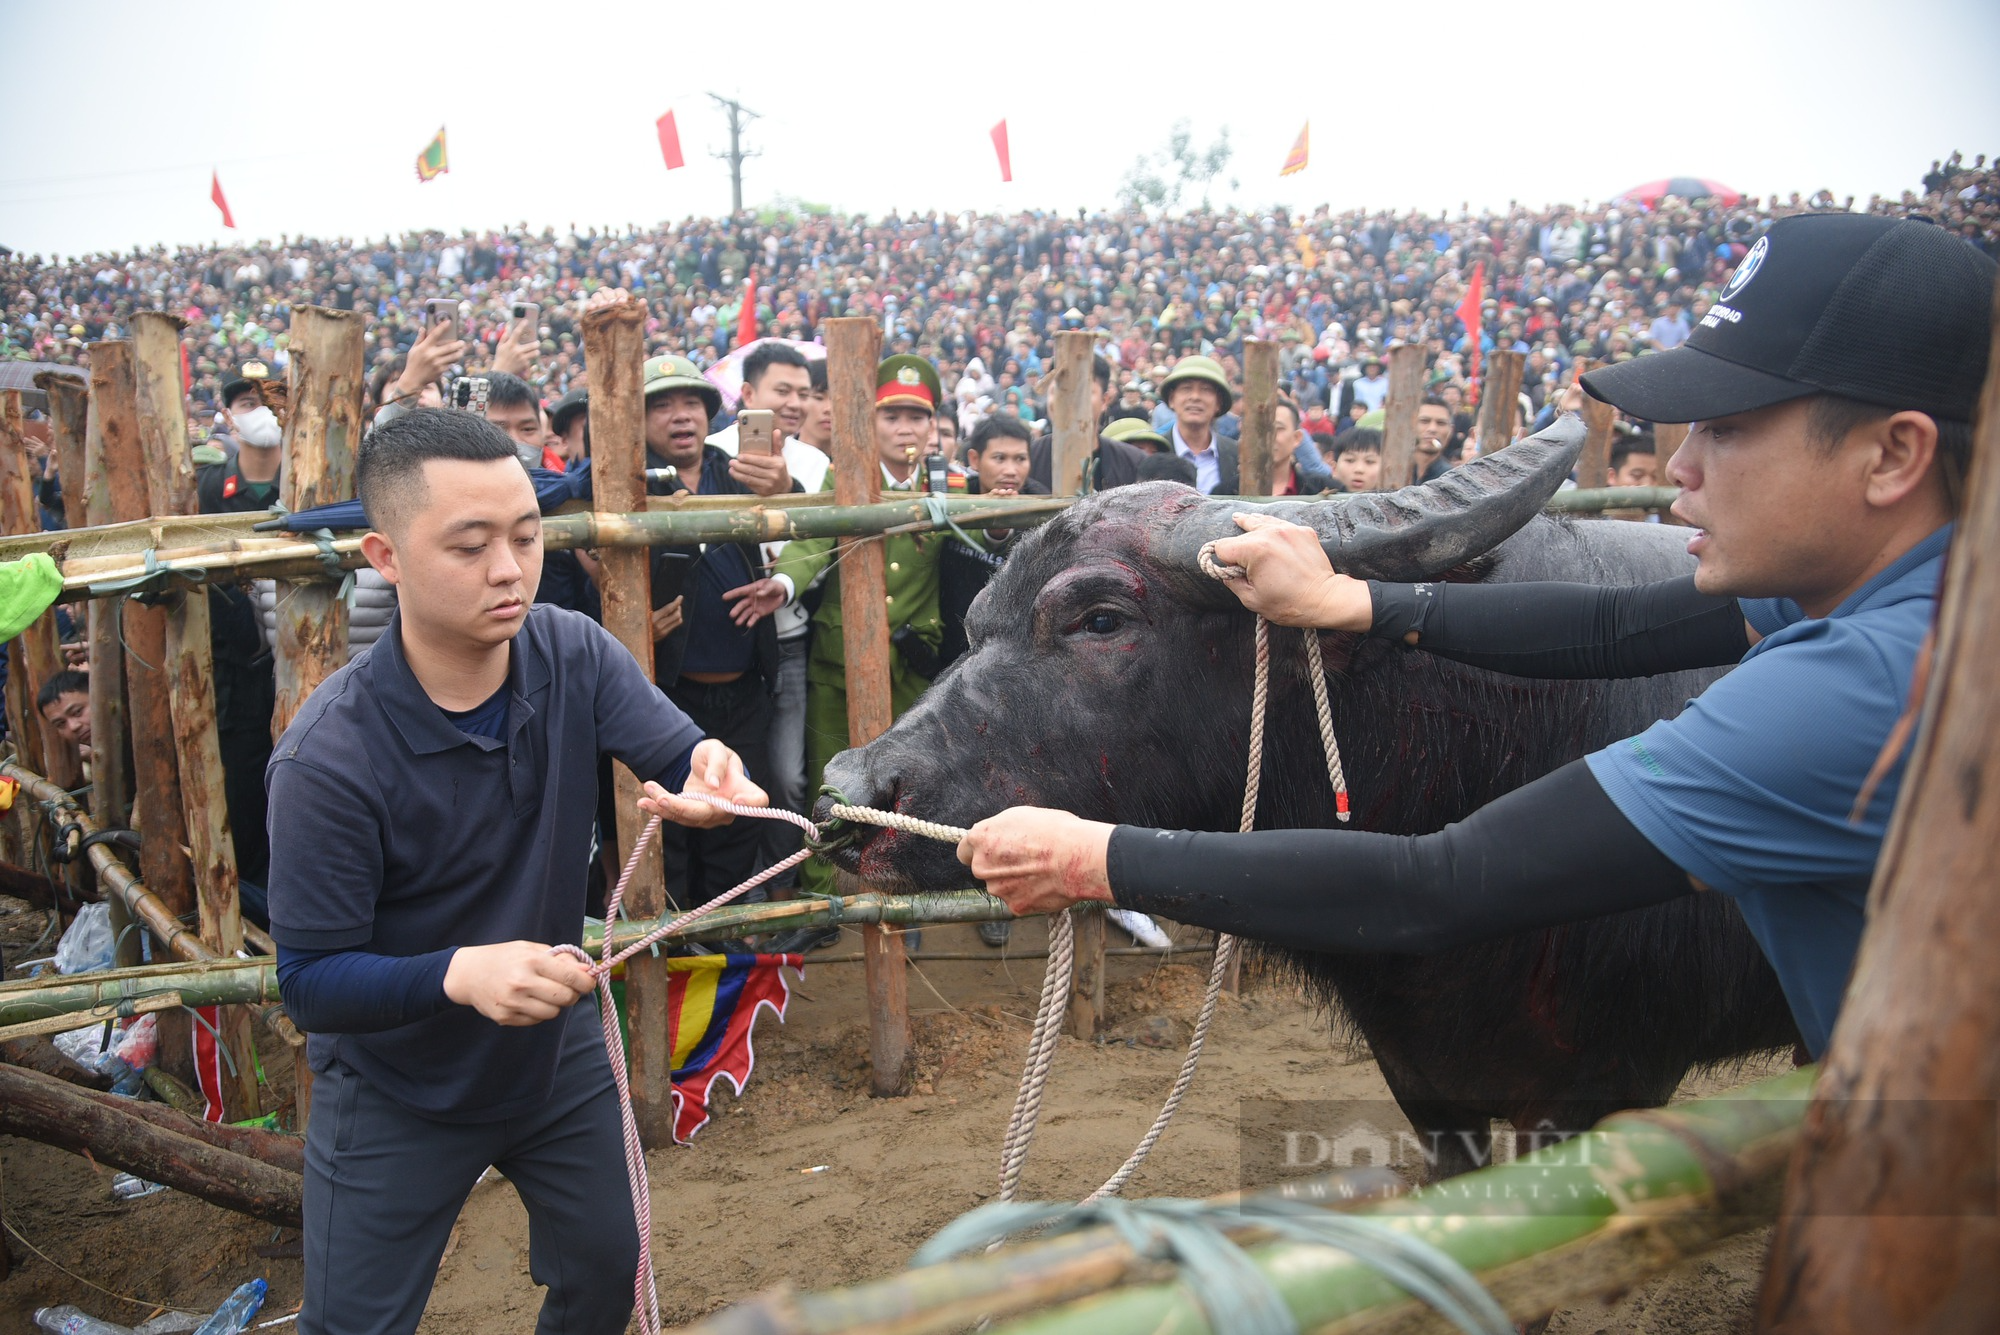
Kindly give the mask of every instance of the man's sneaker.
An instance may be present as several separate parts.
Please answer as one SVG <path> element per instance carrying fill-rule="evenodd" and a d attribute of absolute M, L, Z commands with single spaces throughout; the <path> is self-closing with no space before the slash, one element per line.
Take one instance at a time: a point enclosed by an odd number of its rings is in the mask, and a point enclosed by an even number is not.
<path fill-rule="evenodd" d="M 816 927 L 801 927 L 776 935 L 764 944 L 761 953 L 770 954 L 803 954 L 836 944 L 841 938 L 841 929 L 833 924 Z"/>
<path fill-rule="evenodd" d="M 979 937 L 985 945 L 995 948 L 1003 948 L 1008 944 L 1011 933 L 1011 921 L 1007 920 L 980 922 L 977 929 Z"/>
<path fill-rule="evenodd" d="M 1168 949 L 1173 944 L 1166 933 L 1146 914 L 1133 910 L 1109 909 L 1107 915 L 1140 945 L 1155 949 Z"/>

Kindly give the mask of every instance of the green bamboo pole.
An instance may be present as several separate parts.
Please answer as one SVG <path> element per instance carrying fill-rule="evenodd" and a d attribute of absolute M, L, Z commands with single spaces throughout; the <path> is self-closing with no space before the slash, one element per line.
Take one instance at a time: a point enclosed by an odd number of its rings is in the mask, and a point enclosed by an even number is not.
<path fill-rule="evenodd" d="M 1380 1219 L 1443 1250 L 1479 1277 L 1513 1319 L 1529 1320 L 1585 1298 L 1625 1288 L 1727 1237 L 1771 1220 L 1815 1074 L 1808 1068 L 1720 1096 L 1666 1109 L 1614 1115 L 1586 1135 L 1515 1160 L 1380 1201 L 1358 1203 L 1351 1173 L 1303 1179 L 1269 1193 Z M 990 1317 L 995 1335 L 1190 1335 L 1213 1330 L 1191 1293 L 1164 1267 L 1138 1259 L 1112 1229 L 1098 1228 L 916 1269 L 878 1281 L 815 1293 L 778 1292 L 751 1300 L 689 1328 L 692 1335 L 834 1335 L 860 1331 L 939 1335 Z M 1275 1240 L 1259 1228 L 1254 1194 L 1229 1232 L 1275 1285 L 1305 1332 L 1447 1331 L 1453 1328 L 1370 1269 L 1341 1252 Z"/>
<path fill-rule="evenodd" d="M 363 566 L 358 531 L 335 535 L 326 545 L 300 535 L 254 531 L 268 516 L 248 515 L 164 517 L 129 523 L 0 538 L 0 561 L 16 560 L 35 552 L 56 553 L 63 563 L 67 602 L 109 595 L 133 581 L 155 570 L 190 583 L 255 577 L 309 579 Z M 927 531 L 939 528 L 926 500 L 902 500 L 855 507 L 800 505 L 794 497 L 704 497 L 729 504 L 699 507 L 676 505 L 625 515 L 602 515 L 584 511 L 550 514 L 543 524 L 549 550 L 583 547 L 626 547 L 713 542 L 758 542 Z M 1033 527 L 1075 501 L 1065 497 L 944 497 L 945 510 L 961 528 Z M 1553 513 L 1596 513 L 1613 509 L 1664 510 L 1679 493 L 1672 487 L 1623 487 L 1557 492 L 1546 508 Z M 1344 503 L 1338 495 L 1321 498 L 1220 497 L 1249 506 L 1299 500 Z"/>
<path fill-rule="evenodd" d="M 267 957 L 163 964 L 100 972 L 55 982 L 36 978 L 0 983 L 0 1028 L 169 992 L 179 992 L 187 1006 L 279 1001 L 274 962 Z M 872 892 L 843 897 L 721 906 L 684 931 L 663 939 L 662 946 L 697 940 L 718 940 L 802 926 L 875 923 L 912 924 L 992 921 L 1013 918 L 1004 902 L 979 890 L 931 894 L 892 894 Z M 641 938 L 667 919 L 620 923 L 614 937 L 620 946 Z M 603 927 L 592 927 L 585 932 L 583 947 L 594 956 L 602 956 Z M 0 772 L 14 772 L 18 767 L 4 765 Z"/>

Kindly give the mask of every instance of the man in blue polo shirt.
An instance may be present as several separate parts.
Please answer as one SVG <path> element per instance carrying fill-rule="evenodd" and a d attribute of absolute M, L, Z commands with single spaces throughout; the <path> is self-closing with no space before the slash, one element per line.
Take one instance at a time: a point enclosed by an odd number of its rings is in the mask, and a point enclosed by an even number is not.
<path fill-rule="evenodd" d="M 619 644 L 588 617 L 533 601 L 544 552 L 537 497 L 508 437 L 476 415 L 421 408 L 374 432 L 358 459 L 357 486 L 373 529 L 362 541 L 369 563 L 398 589 L 398 611 L 384 636 L 318 688 L 278 743 L 267 774 L 273 847 L 269 895 L 283 1001 L 305 1031 L 317 1081 L 306 1141 L 303 1332 L 414 1331 L 452 1226 L 468 1191 L 490 1164 L 514 1182 L 530 1214 L 530 1274 L 548 1287 L 539 1332 L 621 1332 L 630 1316 L 637 1240 L 622 1164 L 620 1118 L 598 1017 L 573 1010 L 594 989 L 589 971 L 550 947 L 581 942 L 600 752 L 618 757 L 647 783 L 642 808 L 685 825 L 710 826 L 728 818 L 707 804 L 668 794 L 672 787 L 764 804 L 737 756 L 690 723 Z"/>
<path fill-rule="evenodd" d="M 1928 222 L 1857 215 L 1808 215 L 1780 221 L 1751 249 L 1686 345 L 1590 373 L 1583 388 L 1638 418 L 1693 424 L 1667 475 L 1684 490 L 1673 510 L 1692 524 L 1697 574 L 1629 589 L 1570 584 L 1400 585 L 1357 581 L 1333 572 L 1313 531 L 1257 515 L 1238 518 L 1246 534 L 1217 544 L 1216 558 L 1248 572 L 1230 586 L 1248 607 L 1281 624 L 1368 633 L 1514 675 L 1607 678 L 1738 663 L 1678 716 L 1526 785 L 1443 831 L 1414 838 L 1329 829 L 1212 834 L 1118 828 L 1028 807 L 1004 812 L 972 828 L 959 857 L 1018 913 L 1093 898 L 1233 933 L 1326 951 L 1415 953 L 1641 907 L 1701 889 L 1731 895 L 1774 968 L 1810 1052 L 1825 1050 L 1862 932 L 1866 892 L 1901 782 L 1904 754 L 1885 750 L 1910 697 L 1916 659 L 1930 622 L 1971 446 L 1971 423 L 1988 357 L 1995 262 Z"/>

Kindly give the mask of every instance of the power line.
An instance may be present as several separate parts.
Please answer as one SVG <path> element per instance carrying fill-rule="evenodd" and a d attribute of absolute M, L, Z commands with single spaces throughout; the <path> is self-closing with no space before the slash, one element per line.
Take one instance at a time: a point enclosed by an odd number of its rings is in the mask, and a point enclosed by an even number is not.
<path fill-rule="evenodd" d="M 709 93 L 710 98 L 723 107 L 729 119 L 730 147 L 728 153 L 714 153 L 710 155 L 730 164 L 732 184 L 732 214 L 739 214 L 743 211 L 742 163 L 745 158 L 761 155 L 757 150 L 743 150 L 741 142 L 742 129 L 752 120 L 760 118 L 760 114 L 749 109 L 736 100 Z"/>

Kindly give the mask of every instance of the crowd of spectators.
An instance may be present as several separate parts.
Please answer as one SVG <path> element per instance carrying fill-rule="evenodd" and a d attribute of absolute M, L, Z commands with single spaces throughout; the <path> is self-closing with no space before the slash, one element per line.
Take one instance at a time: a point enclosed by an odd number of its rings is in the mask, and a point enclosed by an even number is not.
<path fill-rule="evenodd" d="M 366 313 L 376 393 L 392 382 L 422 329 L 426 300 L 453 296 L 468 303 L 473 337 L 493 350 L 507 335 L 514 302 L 539 305 L 527 375 L 549 404 L 586 383 L 578 322 L 583 300 L 600 287 L 624 287 L 648 302 L 647 352 L 681 352 L 704 370 L 729 353 L 743 331 L 742 303 L 754 299 L 757 333 L 811 339 L 826 317 L 865 314 L 882 320 L 885 353 L 914 352 L 935 362 L 962 433 L 996 410 L 1033 422 L 1047 415 L 1042 381 L 1059 328 L 1093 328 L 1117 374 L 1120 410 L 1166 426 L 1156 387 L 1181 355 L 1210 354 L 1238 381 L 1245 338 L 1280 341 L 1282 382 L 1318 432 L 1348 426 L 1375 394 L 1370 360 L 1401 341 L 1428 346 L 1431 389 L 1457 410 L 1472 391 L 1468 332 L 1458 312 L 1475 264 L 1483 262 L 1485 293 L 1480 344 L 1528 354 L 1523 391 L 1538 414 L 1577 356 L 1613 361 L 1677 344 L 1699 320 L 1735 262 L 1774 219 L 1803 210 L 1857 207 L 1823 192 L 1810 198 L 1664 200 L 1482 212 L 1195 211 L 1169 219 L 1137 213 L 735 217 L 642 228 L 530 231 L 526 226 L 451 237 L 433 231 L 363 242 L 290 239 L 212 249 L 150 250 L 69 259 L 0 255 L 0 356 L 83 364 L 90 341 L 121 335 L 135 310 L 169 309 L 188 321 L 192 399 L 202 424 L 237 367 L 254 360 L 282 375 L 291 310 L 308 302 Z M 1983 154 L 1968 164 L 1957 154 L 1933 164 L 1920 189 L 1868 200 L 1870 211 L 1927 214 L 1991 253 L 2000 250 L 2000 182 Z"/>

